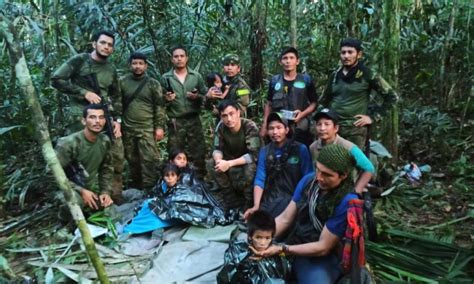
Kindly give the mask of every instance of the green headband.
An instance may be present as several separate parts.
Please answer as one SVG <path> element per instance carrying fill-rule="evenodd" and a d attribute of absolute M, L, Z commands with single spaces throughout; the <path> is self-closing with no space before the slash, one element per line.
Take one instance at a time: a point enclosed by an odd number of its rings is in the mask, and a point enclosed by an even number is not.
<path fill-rule="evenodd" d="M 348 174 L 353 168 L 355 163 L 353 158 L 347 149 L 340 145 L 335 144 L 331 144 L 322 148 L 322 149 L 317 159 L 317 161 L 332 170 L 340 174 Z"/>

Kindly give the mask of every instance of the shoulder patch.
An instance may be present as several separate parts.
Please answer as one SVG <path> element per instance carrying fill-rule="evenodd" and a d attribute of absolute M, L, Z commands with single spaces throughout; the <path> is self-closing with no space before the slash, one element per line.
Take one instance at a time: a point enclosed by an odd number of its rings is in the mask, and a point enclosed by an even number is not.
<path fill-rule="evenodd" d="M 242 96 L 249 95 L 250 93 L 249 89 L 238 89 L 240 90 L 236 90 L 238 91 L 236 92 L 238 96 Z"/>
<path fill-rule="evenodd" d="M 296 88 L 303 89 L 307 86 L 306 85 L 304 81 L 296 81 L 293 86 Z"/>

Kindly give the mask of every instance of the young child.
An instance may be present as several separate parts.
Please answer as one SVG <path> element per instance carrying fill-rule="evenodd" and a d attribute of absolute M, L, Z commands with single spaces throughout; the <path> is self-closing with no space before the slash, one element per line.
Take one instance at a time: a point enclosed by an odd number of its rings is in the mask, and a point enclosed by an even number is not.
<path fill-rule="evenodd" d="M 286 282 L 290 279 L 291 267 L 289 260 L 284 255 L 262 258 L 254 256 L 253 250 L 258 251 L 262 251 L 266 249 L 272 244 L 274 235 L 276 230 L 275 220 L 270 214 L 262 210 L 258 210 L 251 215 L 247 222 L 247 242 L 237 240 L 231 243 L 225 254 L 225 263 L 223 268 L 219 273 L 217 277 L 218 283 L 263 283 L 268 280 L 274 280 L 278 279 Z"/>
<path fill-rule="evenodd" d="M 193 166 L 189 163 L 188 162 L 187 156 L 185 152 L 181 149 L 172 149 L 169 155 L 169 163 L 176 165 L 180 171 L 180 179 L 179 181 L 184 184 L 190 186 L 199 183 L 199 182 L 195 177 Z"/>
<path fill-rule="evenodd" d="M 217 104 L 226 97 L 229 91 L 229 85 L 224 85 L 223 82 L 223 78 L 221 74 L 217 72 L 210 72 L 206 77 L 206 79 L 207 87 L 214 90 L 214 92 L 218 94 L 211 97 L 208 97 L 208 103 L 211 104 L 207 106 L 212 110 L 213 115 L 217 117 L 217 120 L 219 120 L 219 114 L 217 110 Z"/>

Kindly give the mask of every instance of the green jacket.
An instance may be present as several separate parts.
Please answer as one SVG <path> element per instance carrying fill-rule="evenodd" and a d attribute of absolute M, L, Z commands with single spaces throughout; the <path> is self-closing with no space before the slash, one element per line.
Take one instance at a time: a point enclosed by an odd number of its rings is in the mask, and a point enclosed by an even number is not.
<path fill-rule="evenodd" d="M 82 114 L 83 109 L 88 103 L 84 96 L 87 91 L 94 91 L 93 85 L 88 75 L 95 74 L 100 88 L 100 95 L 111 104 L 110 112 L 115 117 L 121 116 L 122 109 L 118 85 L 118 79 L 116 69 L 114 65 L 108 61 L 102 62 L 98 62 L 92 59 L 89 53 L 82 53 L 72 57 L 60 66 L 54 73 L 52 77 L 52 86 L 70 97 L 71 101 L 71 114 Z"/>
<path fill-rule="evenodd" d="M 161 84 L 165 89 L 165 93 L 170 87 L 176 95 L 175 100 L 165 103 L 166 108 L 166 112 L 169 118 L 181 118 L 199 114 L 202 108 L 204 99 L 207 92 L 207 88 L 202 77 L 199 73 L 188 68 L 187 71 L 188 72 L 183 85 L 174 74 L 174 69 L 172 69 L 163 75 Z M 190 100 L 186 97 L 186 93 L 194 90 L 197 89 L 199 97 L 194 100 Z"/>
<path fill-rule="evenodd" d="M 342 73 L 342 67 L 335 71 L 329 78 L 328 85 L 320 102 L 322 106 L 332 108 L 339 116 L 341 126 L 351 126 L 357 119 L 353 117 L 358 114 L 368 115 L 370 98 L 371 91 L 375 91 L 383 99 L 383 103 L 378 112 L 383 113 L 396 103 L 398 99 L 397 95 L 390 86 L 383 78 L 364 66 L 361 62 L 345 77 Z"/>
<path fill-rule="evenodd" d="M 104 134 L 99 134 L 97 140 L 93 143 L 87 140 L 84 134 L 84 130 L 81 130 L 65 137 L 60 138 L 55 148 L 55 152 L 63 169 L 73 162 L 77 162 L 83 166 L 87 173 L 85 188 L 92 191 L 100 194 L 104 193 L 111 194 L 111 186 L 113 173 L 113 169 L 109 150 L 111 145 L 109 138 Z M 73 189 L 80 191 L 82 187 L 72 182 Z"/>
<path fill-rule="evenodd" d="M 166 121 L 166 114 L 164 108 L 164 102 L 161 85 L 158 81 L 148 76 L 137 78 L 132 74 L 128 74 L 120 78 L 119 85 L 122 98 L 123 112 L 123 129 L 129 133 L 140 133 L 147 132 L 152 133 L 157 128 L 161 128 L 165 129 Z M 135 94 L 138 88 L 146 77 L 147 81 L 139 93 Z M 133 100 L 131 97 L 134 95 Z"/>

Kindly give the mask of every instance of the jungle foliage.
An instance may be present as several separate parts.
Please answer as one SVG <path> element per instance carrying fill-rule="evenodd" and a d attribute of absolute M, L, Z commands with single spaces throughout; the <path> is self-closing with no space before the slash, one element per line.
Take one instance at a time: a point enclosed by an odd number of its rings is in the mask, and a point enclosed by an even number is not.
<path fill-rule="evenodd" d="M 297 46 L 301 54 L 300 70 L 307 72 L 315 79 L 320 94 L 324 90 L 329 73 L 338 65 L 338 42 L 345 37 L 358 37 L 364 41 L 365 62 L 384 76 L 396 89 L 401 99 L 398 116 L 389 117 L 399 125 L 399 141 L 394 144 L 399 153 L 397 161 L 391 161 L 391 174 L 396 174 L 399 167 L 409 162 L 432 165 L 432 172 L 424 176 L 424 183 L 416 187 L 402 178 L 394 178 L 385 189 L 392 188 L 391 193 L 378 201 L 376 213 L 385 242 L 369 244 L 376 275 L 381 280 L 427 282 L 448 279 L 452 281 L 469 279 L 472 275 L 465 274 L 473 266 L 472 257 L 474 194 L 473 140 L 472 73 L 472 3 L 462 0 L 300 1 L 296 4 Z M 67 99 L 50 86 L 51 73 L 71 55 L 91 50 L 91 34 L 100 29 L 109 29 L 117 33 L 115 49 L 112 59 L 122 75 L 128 71 L 126 63 L 130 52 L 138 50 L 148 54 L 151 62 L 149 72 L 157 77 L 171 68 L 169 49 L 180 43 L 188 48 L 190 56 L 189 65 L 203 74 L 221 69 L 221 57 L 233 51 L 240 55 L 244 74 L 255 91 L 250 114 L 259 122 L 266 95 L 267 78 L 279 72 L 278 55 L 282 47 L 291 44 L 289 0 L 242 0 L 130 1 L 126 0 L 66 1 L 28 1 L 0 1 L 1 12 L 13 22 L 20 34 L 28 66 L 53 138 L 61 137 L 63 131 L 62 119 L 67 113 Z M 10 63 L 5 40 L 1 39 L 0 86 L 0 218 L 11 218 L 44 204 L 56 187 L 35 140 L 29 107 L 23 99 L 16 81 L 17 74 Z M 413 270 L 401 265 L 409 250 L 417 245 L 413 234 L 427 237 L 426 247 L 413 251 L 412 264 L 422 268 Z M 436 265 L 428 265 L 427 251 L 448 249 L 445 264 L 439 257 L 435 259 Z M 1 247 L 11 245 L 12 237 L 0 235 Z M 210 135 L 212 118 L 206 113 L 202 117 Z M 378 133 L 383 133 L 385 126 L 377 122 Z M 391 20 L 399 26 L 387 27 Z M 399 261 L 388 260 L 388 254 Z"/>

